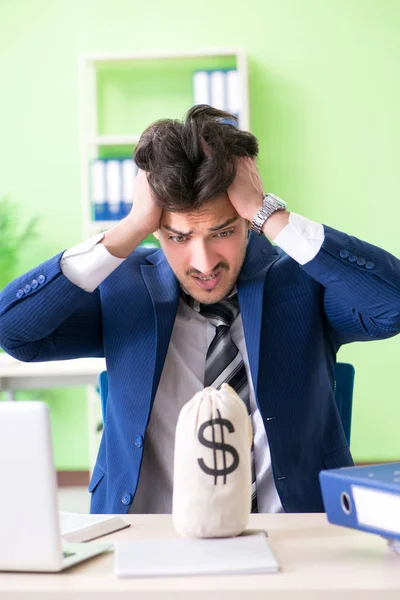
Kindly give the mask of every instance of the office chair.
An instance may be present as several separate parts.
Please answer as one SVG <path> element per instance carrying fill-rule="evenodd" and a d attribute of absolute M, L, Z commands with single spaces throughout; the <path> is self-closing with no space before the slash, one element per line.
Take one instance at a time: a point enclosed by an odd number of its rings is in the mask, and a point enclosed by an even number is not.
<path fill-rule="evenodd" d="M 98 383 L 98 389 L 100 397 L 101 405 L 102 417 L 103 423 L 105 422 L 106 412 L 106 408 L 108 393 L 108 380 L 107 371 L 105 370 L 99 374 Z"/>
<path fill-rule="evenodd" d="M 348 363 L 337 363 L 335 367 L 335 386 L 334 393 L 339 412 L 348 444 L 350 445 L 353 393 L 355 372 L 354 366 Z M 108 393 L 108 382 L 107 371 L 102 371 L 99 376 L 98 383 L 100 397 L 103 422 L 105 422 L 106 408 Z"/>

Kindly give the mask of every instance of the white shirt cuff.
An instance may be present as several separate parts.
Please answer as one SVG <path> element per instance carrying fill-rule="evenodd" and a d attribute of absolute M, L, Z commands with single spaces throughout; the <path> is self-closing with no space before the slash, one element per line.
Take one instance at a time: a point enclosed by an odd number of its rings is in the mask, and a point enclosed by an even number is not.
<path fill-rule="evenodd" d="M 303 265 L 313 259 L 319 251 L 324 241 L 324 230 L 323 225 L 310 220 L 298 214 L 291 212 L 289 218 L 289 222 L 274 240 L 274 243 L 301 265 Z"/>
<path fill-rule="evenodd" d="M 104 245 L 97 243 L 103 239 L 105 234 L 101 233 L 71 248 L 64 253 L 60 262 L 61 269 L 64 275 L 73 283 L 82 289 L 91 293 L 126 259 L 116 257 L 110 254 Z"/>

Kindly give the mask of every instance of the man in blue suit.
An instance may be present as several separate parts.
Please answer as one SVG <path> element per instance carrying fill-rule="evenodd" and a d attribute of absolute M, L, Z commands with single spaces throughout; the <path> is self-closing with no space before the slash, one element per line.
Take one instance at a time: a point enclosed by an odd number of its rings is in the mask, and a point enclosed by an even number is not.
<path fill-rule="evenodd" d="M 289 212 L 280 198 L 265 193 L 254 161 L 258 151 L 257 139 L 226 121 L 233 117 L 204 105 L 191 108 L 183 122 L 168 120 L 153 123 L 143 134 L 134 155 L 139 171 L 131 214 L 109 231 L 56 256 L 10 283 L 0 295 L 0 345 L 10 354 L 23 361 L 61 360 L 79 357 L 106 357 L 109 391 L 104 432 L 89 489 L 92 494 L 91 512 L 171 512 L 175 426 L 182 406 L 202 388 L 218 326 L 201 312 L 201 307 L 238 306 L 228 330 L 246 376 L 246 387 L 254 434 L 255 485 L 259 512 L 311 512 L 324 510 L 317 477 L 321 469 L 352 465 L 352 459 L 334 399 L 334 369 L 337 351 L 344 343 L 388 338 L 400 332 L 400 262 L 391 254 L 356 238 Z M 151 232 L 156 232 L 162 249 L 157 250 L 138 247 Z"/>

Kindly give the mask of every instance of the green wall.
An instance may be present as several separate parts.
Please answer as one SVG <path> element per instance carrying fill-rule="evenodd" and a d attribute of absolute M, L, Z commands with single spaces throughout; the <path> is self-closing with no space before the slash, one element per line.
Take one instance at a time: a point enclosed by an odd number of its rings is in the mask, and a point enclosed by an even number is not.
<path fill-rule="evenodd" d="M 261 142 L 260 168 L 265 188 L 284 197 L 292 210 L 368 240 L 400 256 L 400 239 L 397 232 L 400 216 L 398 165 L 400 161 L 400 84 L 398 76 L 400 53 L 400 3 L 395 0 L 254 0 L 234 5 L 226 0 L 135 2 L 131 0 L 1 0 L 0 13 L 0 195 L 7 193 L 24 208 L 25 216 L 40 215 L 40 238 L 21 253 L 16 275 L 81 239 L 78 107 L 77 93 L 78 57 L 84 53 L 146 49 L 189 49 L 220 46 L 241 46 L 249 56 L 251 128 Z M 342 350 L 339 358 L 355 363 L 356 379 L 352 445 L 354 459 L 361 461 L 400 460 L 397 377 L 400 337 L 387 341 L 352 345 Z M 86 468 L 88 463 L 86 408 L 81 390 L 75 389 L 50 397 L 58 468 Z"/>

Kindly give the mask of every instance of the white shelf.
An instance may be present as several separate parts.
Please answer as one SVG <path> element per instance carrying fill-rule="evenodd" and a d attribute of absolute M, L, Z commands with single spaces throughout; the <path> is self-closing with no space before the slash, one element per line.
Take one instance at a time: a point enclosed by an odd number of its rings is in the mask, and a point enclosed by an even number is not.
<path fill-rule="evenodd" d="M 232 56 L 237 56 L 245 53 L 242 48 L 228 47 L 217 48 L 204 49 L 181 51 L 183 50 L 167 50 L 139 51 L 128 53 L 117 54 L 109 53 L 98 53 L 91 55 L 87 55 L 82 59 L 89 63 L 123 62 L 144 59 L 153 59 L 194 58 L 209 57 Z"/>
<path fill-rule="evenodd" d="M 88 145 L 97 146 L 113 146 L 126 145 L 128 146 L 137 144 L 140 138 L 140 135 L 100 135 L 98 136 L 93 136 L 87 140 Z"/>

